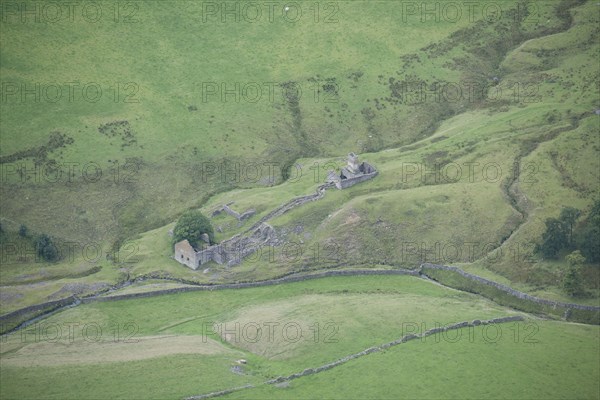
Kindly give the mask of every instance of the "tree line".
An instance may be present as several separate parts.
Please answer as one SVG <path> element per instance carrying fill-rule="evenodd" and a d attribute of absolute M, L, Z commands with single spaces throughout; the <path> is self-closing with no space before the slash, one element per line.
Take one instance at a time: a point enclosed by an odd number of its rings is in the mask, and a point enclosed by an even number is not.
<path fill-rule="evenodd" d="M 44 233 L 38 234 L 30 232 L 29 228 L 25 225 L 21 224 L 18 230 L 18 235 L 23 239 L 31 241 L 38 256 L 39 256 L 44 260 L 48 262 L 54 262 L 59 261 L 61 257 L 54 239 L 50 236 Z M 7 233 L 0 222 L 0 241 Z"/>
<path fill-rule="evenodd" d="M 563 207 L 558 218 L 548 218 L 545 222 L 546 229 L 542 235 L 542 240 L 537 249 L 544 258 L 553 259 L 559 259 L 561 255 L 567 253 L 565 259 L 568 265 L 567 270 L 563 278 L 562 285 L 566 293 L 572 296 L 585 296 L 584 283 L 582 272 L 583 264 L 588 263 L 596 264 L 600 263 L 600 200 L 596 200 L 593 205 L 587 217 L 578 222 L 582 211 L 572 207 Z"/>
<path fill-rule="evenodd" d="M 538 248 L 539 252 L 546 258 L 553 259 L 558 259 L 560 254 L 569 251 L 579 250 L 588 263 L 600 263 L 600 200 L 597 200 L 592 207 L 590 212 L 587 218 L 579 223 L 577 222 L 581 215 L 581 211 L 572 207 L 563 207 L 558 218 L 549 218 L 545 220 L 546 229 L 542 236 L 542 241 Z"/>

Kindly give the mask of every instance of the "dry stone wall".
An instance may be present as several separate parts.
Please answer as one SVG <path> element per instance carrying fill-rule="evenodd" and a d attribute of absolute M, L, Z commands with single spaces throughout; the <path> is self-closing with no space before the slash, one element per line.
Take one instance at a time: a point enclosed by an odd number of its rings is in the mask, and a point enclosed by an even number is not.
<path fill-rule="evenodd" d="M 407 275 L 418 276 L 418 272 L 413 270 L 396 269 L 392 270 L 335 270 L 303 275 L 293 275 L 275 279 L 255 282 L 246 282 L 226 284 L 202 285 L 184 287 L 145 292 L 99 297 L 93 297 L 80 299 L 82 303 L 100 302 L 149 297 L 160 295 L 170 294 L 194 291 L 208 291 L 230 289 L 238 289 L 276 285 L 286 283 L 297 282 L 334 276 L 380 275 Z"/>
<path fill-rule="evenodd" d="M 64 308 L 78 305 L 80 303 L 78 298 L 73 295 L 63 299 L 38 304 L 22 308 L 0 316 L 0 335 L 17 329 L 43 316 L 47 316 L 54 312 Z"/>
<path fill-rule="evenodd" d="M 207 291 L 229 289 L 237 289 L 266 286 L 336 276 L 385 275 L 404 275 L 419 276 L 435 280 L 435 276 L 430 272 L 438 270 L 450 272 L 456 274 L 473 282 L 492 287 L 517 299 L 534 304 L 539 304 L 556 309 L 565 309 L 563 319 L 570 321 L 599 324 L 598 318 L 600 307 L 571 303 L 557 302 L 538 298 L 513 289 L 505 285 L 465 272 L 459 268 L 426 263 L 421 265 L 418 270 L 397 269 L 383 270 L 362 269 L 358 270 L 332 270 L 302 275 L 292 274 L 274 279 L 255 282 L 242 282 L 226 284 L 199 285 L 195 282 L 173 279 L 168 279 L 192 286 L 154 291 L 108 296 L 92 296 L 80 299 L 74 296 L 55 301 L 47 302 L 23 308 L 0 316 L 0 333 L 5 333 L 19 328 L 18 326 L 25 319 L 37 318 L 41 315 L 47 315 L 55 311 L 82 303 L 100 302 L 149 297 L 192 291 Z M 129 280 L 123 285 L 113 288 L 114 290 L 134 282 Z M 441 285 L 452 287 L 440 281 Z M 165 277 L 153 277 L 157 279 L 165 279 Z M 15 326 L 15 320 L 19 322 Z"/>
<path fill-rule="evenodd" d="M 351 178 L 345 179 L 340 180 L 339 185 L 340 183 L 340 189 L 344 189 L 349 187 L 367 180 L 369 180 L 375 177 L 378 173 L 377 171 L 371 173 Z"/>
<path fill-rule="evenodd" d="M 442 327 L 438 327 L 430 329 L 420 334 L 408 334 L 396 340 L 381 345 L 368 348 L 360 352 L 349 355 L 334 361 L 330 363 L 313 368 L 307 368 L 300 372 L 287 376 L 280 376 L 262 383 L 269 385 L 276 385 L 306 376 L 316 374 L 331 369 L 355 359 L 399 345 L 416 339 L 420 339 L 443 332 L 468 327 L 473 327 L 483 325 L 497 324 L 525 320 L 520 316 L 509 316 L 487 320 L 483 320 L 465 321 Z M 256 387 L 255 385 L 247 385 L 245 386 L 233 388 L 211 393 L 188 397 L 186 400 L 197 400 L 217 397 L 228 394 L 233 392 Z"/>
<path fill-rule="evenodd" d="M 479 294 L 492 300 L 499 304 L 539 315 L 559 317 L 564 320 L 589 324 L 600 325 L 600 307 L 541 299 L 513 289 L 508 286 L 468 273 L 458 268 L 454 267 L 431 264 L 422 264 L 419 271 L 422 276 L 432 279 L 446 286 Z"/>
<path fill-rule="evenodd" d="M 540 304 L 576 309 L 594 311 L 600 310 L 600 307 L 594 306 L 590 306 L 572 303 L 567 303 L 541 299 L 513 289 L 508 286 L 468 273 L 459 268 L 449 266 L 445 266 L 426 263 L 421 265 L 420 273 L 427 276 L 427 269 L 433 269 L 451 271 L 460 275 L 468 279 L 482 283 L 486 285 L 492 286 L 513 296 Z"/>

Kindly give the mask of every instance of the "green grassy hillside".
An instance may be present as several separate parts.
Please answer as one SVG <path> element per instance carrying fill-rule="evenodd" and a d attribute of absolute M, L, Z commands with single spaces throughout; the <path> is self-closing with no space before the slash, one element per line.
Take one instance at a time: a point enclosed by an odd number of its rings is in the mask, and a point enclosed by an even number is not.
<path fill-rule="evenodd" d="M 575 247 L 561 250 L 554 260 L 538 252 L 549 218 L 558 218 L 565 206 L 581 211 L 573 230 L 593 243 L 593 206 L 600 201 L 600 6 L 593 0 L 484 2 L 467 11 L 466 3 L 369 1 L 266 3 L 177 1 L 1 2 L 0 10 L 0 315 L 54 300 L 139 293 L 202 284 L 249 282 L 329 270 L 417 268 L 424 262 L 450 265 L 543 299 L 599 306 L 600 265 L 588 259 L 581 264 L 581 294 L 572 297 L 562 286 L 570 270 L 566 257 Z M 482 296 L 445 287 L 421 276 L 363 276 L 327 278 L 246 289 L 193 292 L 78 304 L 36 320 L 29 326 L 0 337 L 0 398 L 68 399 L 127 398 L 181 398 L 252 385 L 221 398 L 598 398 L 599 326 L 565 322 L 597 320 L 594 311 L 571 319 L 560 310 L 543 316 L 509 308 Z M 174 260 L 172 230 L 183 211 L 198 209 L 211 219 L 217 243 L 245 234 L 279 208 L 298 197 L 312 195 L 324 184 L 329 171 L 343 168 L 350 151 L 377 168 L 377 177 L 343 190 L 327 188 L 322 197 L 266 220 L 274 228 L 273 241 L 232 267 L 210 262 L 193 271 Z M 432 335 L 359 358 L 320 373 L 272 385 L 265 381 L 314 368 L 402 337 L 409 327 L 423 331 L 438 325 L 519 315 L 523 321 L 450 330 L 441 342 Z M 58 261 L 44 261 L 35 247 L 40 235 L 47 235 L 58 249 Z M 254 209 L 256 213 L 242 222 L 225 213 L 212 214 L 226 204 L 238 212 Z M 41 310 L 0 322 L 0 332 L 6 332 Z M 449 273 L 445 282 L 470 291 L 474 286 Z M 487 290 L 502 301 L 505 292 Z"/>
<path fill-rule="evenodd" d="M 426 20 L 390 3 L 341 3 L 318 14 L 305 10 L 304 17 L 293 24 L 282 18 L 250 24 L 241 17 L 224 23 L 216 16 L 194 3 L 178 2 L 173 7 L 149 1 L 127 11 L 136 17 L 117 22 L 105 18 L 92 25 L 82 18 L 50 24 L 15 23 L 11 14 L 1 28 L 4 40 L 1 65 L 4 86 L 1 158 L 3 169 L 1 217 L 4 231 L 15 232 L 21 223 L 74 245 L 74 253 L 56 266 L 34 261 L 23 246 L 5 251 L 2 279 L 7 293 L 29 291 L 24 282 L 53 280 L 39 270 L 73 271 L 61 277 L 75 279 L 83 264 L 102 267 L 101 274 L 89 279 L 116 282 L 125 270 L 134 276 L 155 271 L 198 281 L 261 279 L 304 268 L 366 263 L 414 267 L 423 261 L 460 265 L 504 277 L 523 289 L 559 299 L 564 264 L 541 259 L 532 252 L 542 235 L 545 218 L 557 216 L 564 205 L 576 206 L 585 214 L 600 195 L 598 184 L 598 93 L 593 89 L 598 77 L 597 6 L 590 2 L 548 2 L 507 6 L 500 17 Z M 265 250 L 267 263 L 257 257 L 231 270 L 213 264 L 211 278 L 181 268 L 171 258 L 170 225 L 183 210 L 197 206 L 207 213 L 230 201 L 239 212 L 253 207 L 258 213 L 243 225 L 224 215 L 213 219 L 219 241 L 244 230 L 274 208 L 296 196 L 312 193 L 331 168 L 343 167 L 345 153 L 355 151 L 379 169 L 377 179 L 340 192 L 329 190 L 324 198 L 271 220 L 288 247 Z M 93 82 L 106 89 L 96 102 L 90 101 L 92 93 L 49 103 L 48 82 Z M 26 69 L 18 67 L 31 57 L 17 50 L 30 38 L 41 36 L 41 29 L 50 29 L 35 45 L 39 55 Z M 72 51 L 80 62 L 58 67 L 45 53 L 54 48 L 58 52 Z M 596 297 L 598 269 L 587 267 L 587 292 Z M 258 82 L 269 95 L 254 101 L 249 92 Z M 24 303 L 9 295 L 2 308 L 13 309 Z M 42 86 L 40 99 L 26 92 L 26 88 Z M 55 280 L 44 285 L 65 286 Z"/>

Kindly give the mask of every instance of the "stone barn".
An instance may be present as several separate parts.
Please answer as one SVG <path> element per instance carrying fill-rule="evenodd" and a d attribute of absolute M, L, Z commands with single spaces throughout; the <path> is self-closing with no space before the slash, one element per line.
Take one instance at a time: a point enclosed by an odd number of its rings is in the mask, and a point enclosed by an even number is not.
<path fill-rule="evenodd" d="M 197 269 L 199 265 L 197 253 L 193 247 L 188 240 L 184 240 L 175 244 L 174 258 L 179 262 L 193 269 Z"/>

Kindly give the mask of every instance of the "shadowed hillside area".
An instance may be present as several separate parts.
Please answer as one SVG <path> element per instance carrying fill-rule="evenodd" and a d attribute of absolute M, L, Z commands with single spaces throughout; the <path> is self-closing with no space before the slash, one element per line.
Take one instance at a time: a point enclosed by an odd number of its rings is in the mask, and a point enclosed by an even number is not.
<path fill-rule="evenodd" d="M 223 398 L 397 398 L 410 393 L 410 398 L 599 398 L 600 192 L 600 2 L 588 0 L 436 2 L 372 1 L 259 2 L 231 1 L 3 1 L 0 5 L 0 398 L 187 398 L 211 394 Z M 397 346 L 367 350 L 401 338 L 465 321 L 469 324 L 433 332 Z M 368 178 L 340 190 L 330 180 L 368 171 Z M 200 213 L 205 216 L 199 231 L 190 226 Z M 182 254 L 173 248 L 176 242 L 190 239 Z M 451 266 L 458 269 L 423 269 L 424 264 Z M 341 364 L 326 370 L 317 367 L 343 359 Z M 492 368 L 497 372 L 493 379 L 482 373 Z M 520 319 L 488 322 L 509 315 Z M 566 376 L 557 364 L 570 366 Z"/>

